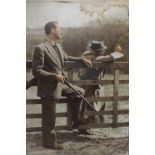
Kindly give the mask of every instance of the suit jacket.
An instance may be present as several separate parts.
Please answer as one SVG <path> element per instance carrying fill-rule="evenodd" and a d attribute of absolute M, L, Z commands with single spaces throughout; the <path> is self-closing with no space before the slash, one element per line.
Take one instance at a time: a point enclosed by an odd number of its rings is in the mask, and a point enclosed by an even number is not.
<path fill-rule="evenodd" d="M 63 51 L 62 47 L 58 44 L 56 44 L 59 50 L 60 54 L 60 59 L 58 56 L 55 50 L 48 41 L 45 41 L 45 42 L 38 45 L 34 48 L 33 58 L 32 63 L 32 73 L 36 78 L 37 76 L 38 81 L 37 86 L 38 84 L 38 90 L 37 95 L 40 97 L 48 97 L 56 99 L 58 99 L 61 95 L 63 84 L 59 83 L 56 79 L 55 76 L 58 74 L 62 74 L 62 69 L 64 65 L 64 60 L 75 61 L 80 61 L 83 59 L 80 57 L 73 57 L 69 56 Z"/>

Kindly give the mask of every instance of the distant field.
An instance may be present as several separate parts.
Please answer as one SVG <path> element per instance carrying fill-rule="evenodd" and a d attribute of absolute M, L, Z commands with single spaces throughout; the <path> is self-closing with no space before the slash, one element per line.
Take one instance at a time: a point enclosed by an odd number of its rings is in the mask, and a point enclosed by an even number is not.
<path fill-rule="evenodd" d="M 33 50 L 35 46 L 43 41 L 45 37 L 43 31 L 43 30 L 38 31 L 36 30 L 31 31 L 33 30 L 27 30 L 26 35 L 26 55 L 27 59 L 31 59 L 32 57 Z"/>
<path fill-rule="evenodd" d="M 88 49 L 87 48 L 88 41 L 93 40 L 99 40 L 104 41 L 108 48 L 107 53 L 109 53 L 113 51 L 115 47 L 115 46 L 118 42 L 123 48 L 124 54 L 125 52 L 125 58 L 124 56 L 123 60 L 128 61 L 128 54 L 129 49 L 128 44 L 129 40 L 128 35 L 128 23 L 124 21 L 107 21 L 97 20 L 86 24 L 85 26 L 79 27 L 72 27 L 62 28 L 62 34 L 63 34 L 61 39 L 60 42 L 65 52 L 70 55 L 75 56 L 80 56 L 82 52 L 83 52 Z M 26 51 L 27 59 L 31 59 L 34 46 L 44 41 L 45 37 L 44 30 L 43 28 L 37 28 L 31 29 L 27 28 L 26 35 Z"/>

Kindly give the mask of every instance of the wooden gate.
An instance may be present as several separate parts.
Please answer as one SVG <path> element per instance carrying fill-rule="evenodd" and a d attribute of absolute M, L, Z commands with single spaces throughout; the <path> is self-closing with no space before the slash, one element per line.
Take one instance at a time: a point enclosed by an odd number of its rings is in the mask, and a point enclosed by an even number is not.
<path fill-rule="evenodd" d="M 97 113 L 93 111 L 88 111 L 87 110 L 86 115 L 90 116 L 99 115 L 112 115 L 112 122 L 110 123 L 90 124 L 79 126 L 78 128 L 82 129 L 93 128 L 118 127 L 122 127 L 130 125 L 129 124 L 129 122 L 118 122 L 118 115 L 128 114 L 130 110 L 126 109 L 123 109 L 119 110 L 118 107 L 118 102 L 121 101 L 128 101 L 129 97 L 130 96 L 119 96 L 119 85 L 124 84 L 128 85 L 129 80 L 121 80 L 120 77 L 120 73 L 123 68 L 128 68 L 128 62 L 116 62 L 112 64 L 109 65 L 109 63 L 102 64 L 103 67 L 103 69 L 107 67 L 113 69 L 113 74 L 114 78 L 112 80 L 106 79 L 108 80 L 74 80 L 73 77 L 73 73 L 77 71 L 75 70 L 80 67 L 85 67 L 82 65 L 72 61 L 67 61 L 65 62 L 65 66 L 67 69 L 67 73 L 69 81 L 74 84 L 79 85 L 94 85 L 98 84 L 109 85 L 113 85 L 113 94 L 112 96 L 92 97 L 87 97 L 87 100 L 92 101 L 112 101 L 113 103 L 112 105 L 113 109 L 111 110 L 104 110 Z M 72 130 L 71 114 L 71 110 L 67 103 L 67 107 L 67 111 L 65 112 L 58 113 L 57 112 L 56 117 L 67 117 L 67 125 L 59 126 L 54 127 L 58 130 Z M 30 114 L 26 114 L 26 118 L 29 119 L 38 119 L 42 117 L 42 113 L 32 113 Z M 30 105 L 33 106 L 37 104 L 41 104 L 41 100 L 39 99 L 27 99 L 26 104 L 30 106 Z M 36 132 L 41 131 L 41 127 L 30 127 L 25 130 L 28 132 Z M 63 104 L 67 102 L 67 98 L 63 97 L 62 97 L 59 102 L 58 104 Z M 27 67 L 27 71 L 31 71 L 31 61 L 27 61 L 26 66 Z M 101 65 L 100 61 L 92 64 L 96 67 L 100 65 Z"/>

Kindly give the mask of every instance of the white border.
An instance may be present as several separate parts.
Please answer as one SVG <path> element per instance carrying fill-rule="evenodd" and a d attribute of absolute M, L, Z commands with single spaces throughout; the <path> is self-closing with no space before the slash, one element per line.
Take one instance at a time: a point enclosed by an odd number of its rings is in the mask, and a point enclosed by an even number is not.
<path fill-rule="evenodd" d="M 1 102 L 0 115 L 0 120 L 1 124 L 0 131 L 1 154 L 5 155 L 21 155 L 26 154 L 26 140 L 25 135 L 26 121 L 25 117 L 26 109 L 25 103 L 26 99 L 25 83 L 26 77 L 25 63 L 26 57 L 26 31 L 26 2 L 23 0 L 9 0 L 5 1 L 3 0 L 0 6 L 0 14 L 1 24 L 0 28 L 1 40 L 1 57 L 0 64 L 1 68 L 0 85 Z M 154 94 L 155 90 L 154 83 L 155 78 L 154 71 L 155 61 L 154 50 L 155 38 L 154 40 L 155 32 L 155 26 L 154 19 L 155 9 L 154 0 L 130 0 L 130 96 L 130 126 L 129 130 L 130 140 L 129 151 L 131 155 L 151 155 L 155 154 L 154 144 L 155 132 L 154 120 L 155 106 Z"/>
<path fill-rule="evenodd" d="M 1 48 L 0 49 L 0 73 L 1 71 L 0 80 L 0 97 L 1 95 L 0 101 L 0 120 L 1 124 L 0 129 L 0 137 L 1 147 L 0 154 L 7 155 L 21 155 L 26 154 L 26 131 L 26 101 L 26 93 L 25 88 L 26 74 L 26 62 L 25 64 L 26 58 L 26 4 L 25 0 L 3 0 L 0 4 L 0 17 L 1 21 L 0 26 L 0 39 L 1 37 L 0 44 Z"/>
<path fill-rule="evenodd" d="M 154 95 L 155 89 L 154 81 L 155 79 L 154 69 L 155 63 L 155 53 L 154 49 L 155 39 L 154 40 L 155 32 L 155 25 L 154 18 L 155 10 L 154 5 L 155 7 L 154 1 L 148 0 L 147 1 L 143 0 L 130 0 L 130 94 L 129 92 L 130 100 L 129 99 L 130 107 L 130 117 L 129 138 L 130 136 L 129 151 L 130 155 L 151 155 L 155 154 L 154 142 L 155 136 L 154 113 L 155 115 L 155 99 L 154 101 L 155 93 Z"/>

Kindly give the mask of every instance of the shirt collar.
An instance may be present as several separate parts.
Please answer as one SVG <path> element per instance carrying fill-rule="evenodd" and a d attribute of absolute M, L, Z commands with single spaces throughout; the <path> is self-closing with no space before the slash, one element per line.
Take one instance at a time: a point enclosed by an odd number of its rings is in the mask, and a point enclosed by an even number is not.
<path fill-rule="evenodd" d="M 49 42 L 50 45 L 53 46 L 57 46 L 57 43 L 55 42 L 51 43 L 46 39 L 44 40 L 48 42 Z"/>
<path fill-rule="evenodd" d="M 51 44 L 51 46 L 57 46 L 57 43 L 54 42 L 49 44 Z"/>

